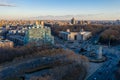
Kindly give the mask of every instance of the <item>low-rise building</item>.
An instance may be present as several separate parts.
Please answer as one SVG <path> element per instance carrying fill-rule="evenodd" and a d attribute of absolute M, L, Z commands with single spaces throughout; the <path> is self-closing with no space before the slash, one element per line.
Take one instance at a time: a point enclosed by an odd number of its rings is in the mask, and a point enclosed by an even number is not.
<path fill-rule="evenodd" d="M 64 31 L 60 31 L 59 36 L 61 38 L 65 40 L 75 41 L 73 40 L 77 41 L 75 40 L 80 41 L 86 40 L 92 36 L 92 33 L 87 31 L 84 31 L 83 29 L 79 32 L 71 32 L 68 28 L 66 32 Z"/>
<path fill-rule="evenodd" d="M 25 43 L 25 37 L 20 35 L 8 35 L 7 38 L 8 39 L 14 42 L 15 46 L 23 46 Z"/>
<path fill-rule="evenodd" d="M 14 43 L 12 41 L 8 40 L 0 40 L 0 48 L 13 48 L 14 47 Z"/>

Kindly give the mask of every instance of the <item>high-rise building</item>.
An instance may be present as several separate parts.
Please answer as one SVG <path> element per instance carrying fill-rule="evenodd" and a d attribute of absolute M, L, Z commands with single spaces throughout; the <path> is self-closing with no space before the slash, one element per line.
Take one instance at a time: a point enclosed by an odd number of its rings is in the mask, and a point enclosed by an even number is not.
<path fill-rule="evenodd" d="M 84 21 L 82 20 L 77 22 L 79 23 L 77 24 L 83 25 L 84 23 Z"/>
<path fill-rule="evenodd" d="M 76 24 L 76 21 L 74 17 L 71 19 L 71 24 Z"/>
<path fill-rule="evenodd" d="M 83 25 L 87 25 L 91 23 L 90 21 L 86 21 L 80 20 L 82 21 L 78 21 L 78 24 Z"/>
<path fill-rule="evenodd" d="M 40 22 L 36 22 L 39 23 L 35 25 L 31 28 L 29 29 L 28 30 L 26 34 L 26 42 L 29 43 L 33 42 L 37 43 L 38 46 L 44 44 L 54 44 L 54 38 L 51 34 L 51 30 L 50 27 L 47 27 L 42 25 L 40 25 L 44 23 L 42 21 L 41 24 L 39 25 Z"/>

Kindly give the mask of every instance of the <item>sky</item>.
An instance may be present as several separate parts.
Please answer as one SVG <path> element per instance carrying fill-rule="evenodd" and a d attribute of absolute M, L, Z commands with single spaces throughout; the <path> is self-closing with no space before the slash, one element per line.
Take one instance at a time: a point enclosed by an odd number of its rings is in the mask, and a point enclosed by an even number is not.
<path fill-rule="evenodd" d="M 0 0 L 0 18 L 4 19 L 12 18 L 10 19 L 21 18 L 30 18 L 40 16 L 46 16 L 50 15 L 55 16 L 61 16 L 72 15 L 79 18 L 79 19 L 98 20 L 115 20 L 120 18 L 120 0 Z"/>

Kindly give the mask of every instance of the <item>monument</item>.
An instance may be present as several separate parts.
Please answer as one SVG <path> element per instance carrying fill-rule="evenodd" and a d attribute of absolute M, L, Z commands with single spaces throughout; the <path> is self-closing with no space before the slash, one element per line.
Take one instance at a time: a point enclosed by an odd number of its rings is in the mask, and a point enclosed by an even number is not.
<path fill-rule="evenodd" d="M 88 57 L 90 62 L 93 62 L 98 63 L 106 61 L 107 57 L 106 59 L 106 56 L 103 55 L 103 50 L 102 52 L 103 49 L 101 45 L 96 45 L 95 50 L 94 50 L 89 53 L 90 55 Z"/>
<path fill-rule="evenodd" d="M 97 53 L 97 59 L 102 59 L 102 46 L 99 46 Z"/>

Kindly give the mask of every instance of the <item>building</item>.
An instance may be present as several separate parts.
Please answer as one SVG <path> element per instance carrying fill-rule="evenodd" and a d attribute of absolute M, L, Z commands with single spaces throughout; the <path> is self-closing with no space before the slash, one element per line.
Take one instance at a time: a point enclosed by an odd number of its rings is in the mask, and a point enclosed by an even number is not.
<path fill-rule="evenodd" d="M 2 36 L 0 36 L 0 40 L 3 40 L 5 38 Z"/>
<path fill-rule="evenodd" d="M 47 27 L 43 25 L 43 22 L 41 22 L 37 21 L 36 23 L 37 24 L 32 27 L 29 27 L 29 28 L 26 34 L 26 43 L 30 43 L 34 42 L 37 43 L 38 46 L 44 44 L 54 44 L 54 38 L 51 34 L 51 30 L 50 27 Z"/>
<path fill-rule="evenodd" d="M 13 48 L 14 47 L 14 43 L 12 41 L 8 40 L 0 40 L 0 48 Z"/>
<path fill-rule="evenodd" d="M 36 21 L 36 26 L 42 25 L 43 27 L 44 25 L 44 21 L 38 21 L 40 20 Z"/>
<path fill-rule="evenodd" d="M 88 25 L 92 23 L 90 21 L 86 21 L 80 20 L 82 21 L 78 21 L 78 24 L 83 25 Z"/>
<path fill-rule="evenodd" d="M 0 34 L 3 32 L 2 27 L 0 27 Z"/>
<path fill-rule="evenodd" d="M 27 26 L 28 27 L 21 27 L 20 29 L 16 28 L 18 29 L 13 29 L 9 30 L 6 36 L 8 37 L 6 38 L 14 42 L 14 46 L 21 46 L 26 45 L 26 44 L 35 42 L 36 43 L 39 45 L 44 44 L 54 44 L 54 38 L 51 34 L 51 30 L 50 27 L 48 27 L 44 26 L 44 22 L 42 21 L 36 21 L 35 24 Z"/>
<path fill-rule="evenodd" d="M 22 29 L 20 30 L 9 30 L 7 35 L 7 39 L 8 39 L 14 42 L 14 46 L 22 46 L 27 43 L 24 41 L 26 41 L 26 37 L 25 37 L 27 30 Z"/>
<path fill-rule="evenodd" d="M 115 23 L 115 25 L 119 25 L 120 24 L 120 20 L 116 20 Z"/>
<path fill-rule="evenodd" d="M 71 24 L 76 24 L 76 21 L 74 17 L 71 19 Z"/>
<path fill-rule="evenodd" d="M 84 24 L 87 25 L 91 24 L 91 22 L 89 21 L 84 21 Z"/>
<path fill-rule="evenodd" d="M 91 32 L 86 31 L 85 32 L 82 28 L 80 32 L 71 32 L 68 28 L 66 32 L 62 31 L 60 31 L 59 36 L 61 38 L 65 40 L 76 41 L 81 41 L 86 40 L 92 36 Z"/>
<path fill-rule="evenodd" d="M 24 36 L 18 35 L 8 35 L 7 38 L 8 39 L 12 41 L 13 41 L 15 46 L 22 46 L 26 44 L 26 38 Z"/>
<path fill-rule="evenodd" d="M 84 21 L 82 20 L 77 22 L 79 23 L 77 24 L 83 25 L 84 23 Z"/>

